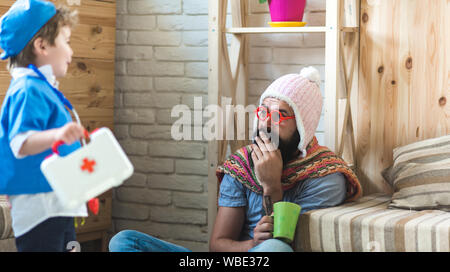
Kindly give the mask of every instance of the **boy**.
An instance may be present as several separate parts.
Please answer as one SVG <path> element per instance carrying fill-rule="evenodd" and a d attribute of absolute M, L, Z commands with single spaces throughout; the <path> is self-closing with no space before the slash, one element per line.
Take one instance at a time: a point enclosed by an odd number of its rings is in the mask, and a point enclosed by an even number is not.
<path fill-rule="evenodd" d="M 60 148 L 60 154 L 65 155 L 79 148 L 79 140 L 83 137 L 84 127 L 72 121 L 70 113 L 65 107 L 67 101 L 57 89 L 58 83 L 55 79 L 65 76 L 72 57 L 73 52 L 69 44 L 71 29 L 77 22 L 77 14 L 63 7 L 56 9 L 53 3 L 41 0 L 17 0 L 8 12 L 2 16 L 0 23 L 0 47 L 5 51 L 0 55 L 1 59 L 9 59 L 8 68 L 13 77 L 2 105 L 0 119 L 0 155 L 2 162 L 0 166 L 0 194 L 8 194 L 11 205 L 12 226 L 15 234 L 17 251 L 65 251 L 68 243 L 75 240 L 74 216 L 87 216 L 87 211 L 85 206 L 70 210 L 63 207 L 40 170 L 40 164 L 48 155 L 52 154 L 51 147 L 55 141 L 63 141 L 67 144 Z"/>

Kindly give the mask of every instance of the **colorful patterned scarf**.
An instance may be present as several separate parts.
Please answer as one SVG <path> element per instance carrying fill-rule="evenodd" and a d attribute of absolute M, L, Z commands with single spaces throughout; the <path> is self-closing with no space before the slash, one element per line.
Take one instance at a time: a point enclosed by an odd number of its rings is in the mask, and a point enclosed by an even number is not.
<path fill-rule="evenodd" d="M 346 202 L 352 201 L 362 196 L 362 189 L 359 181 L 353 170 L 349 168 L 344 160 L 340 158 L 326 147 L 319 145 L 315 136 L 307 147 L 307 155 L 303 158 L 299 157 L 285 165 L 283 171 L 281 179 L 282 187 L 284 191 L 289 189 L 298 183 L 310 178 L 318 178 L 338 172 L 342 173 L 346 177 L 347 183 L 347 191 Z M 229 175 L 257 194 L 262 194 L 262 187 L 257 179 L 254 169 L 251 157 L 251 146 L 249 145 L 240 149 L 226 160 L 223 165 L 219 166 L 216 173 L 220 184 L 225 174 Z"/>

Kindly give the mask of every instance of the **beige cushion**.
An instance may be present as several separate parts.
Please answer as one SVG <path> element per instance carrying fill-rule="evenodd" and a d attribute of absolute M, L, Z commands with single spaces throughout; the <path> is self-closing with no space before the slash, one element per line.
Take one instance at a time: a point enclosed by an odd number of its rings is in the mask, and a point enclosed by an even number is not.
<path fill-rule="evenodd" d="M 13 236 L 11 215 L 10 212 L 10 206 L 5 196 L 1 195 L 0 196 L 0 240 L 3 239 L 12 238 Z"/>
<path fill-rule="evenodd" d="M 17 249 L 15 243 L 15 238 L 9 238 L 7 239 L 0 239 L 0 252 L 17 252 Z"/>
<path fill-rule="evenodd" d="M 301 214 L 298 222 L 294 244 L 294 250 L 298 251 L 315 252 L 363 252 L 370 251 L 393 252 L 450 252 L 450 213 L 439 210 L 429 210 L 419 211 L 400 209 L 389 209 L 390 195 L 374 194 L 336 207 L 309 211 Z"/>
<path fill-rule="evenodd" d="M 389 207 L 419 210 L 438 209 L 446 211 L 450 211 L 450 135 L 446 136 L 422 141 L 394 149 L 393 156 L 394 162 L 392 166 L 382 172 L 383 177 L 394 187 L 394 193 Z"/>

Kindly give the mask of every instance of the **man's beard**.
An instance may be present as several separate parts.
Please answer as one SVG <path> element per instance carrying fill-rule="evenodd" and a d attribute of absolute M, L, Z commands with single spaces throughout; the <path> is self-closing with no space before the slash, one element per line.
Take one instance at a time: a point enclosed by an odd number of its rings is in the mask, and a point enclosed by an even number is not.
<path fill-rule="evenodd" d="M 289 162 L 298 157 L 299 154 L 298 145 L 300 142 L 300 136 L 298 130 L 295 130 L 295 131 L 289 140 L 284 140 L 280 138 L 276 131 L 271 131 L 271 129 L 270 128 L 267 128 L 260 130 L 257 132 L 259 136 L 262 133 L 269 133 L 269 137 L 272 142 L 273 137 L 274 138 L 278 138 L 278 149 L 279 149 L 282 156 L 283 163 L 284 167 Z"/>

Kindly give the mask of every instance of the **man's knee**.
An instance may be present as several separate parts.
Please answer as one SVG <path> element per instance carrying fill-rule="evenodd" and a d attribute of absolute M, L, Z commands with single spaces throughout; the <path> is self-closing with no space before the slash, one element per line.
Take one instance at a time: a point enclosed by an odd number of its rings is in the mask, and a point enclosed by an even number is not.
<path fill-rule="evenodd" d="M 280 240 L 276 239 L 268 239 L 250 250 L 252 252 L 293 252 L 293 249 L 286 243 Z"/>
<path fill-rule="evenodd" d="M 109 243 L 109 251 L 112 252 L 118 252 L 122 251 L 124 246 L 128 244 L 129 244 L 130 241 L 133 241 L 135 236 L 136 236 L 136 231 L 130 230 L 124 230 L 117 233 L 117 234 L 112 237 Z"/>

